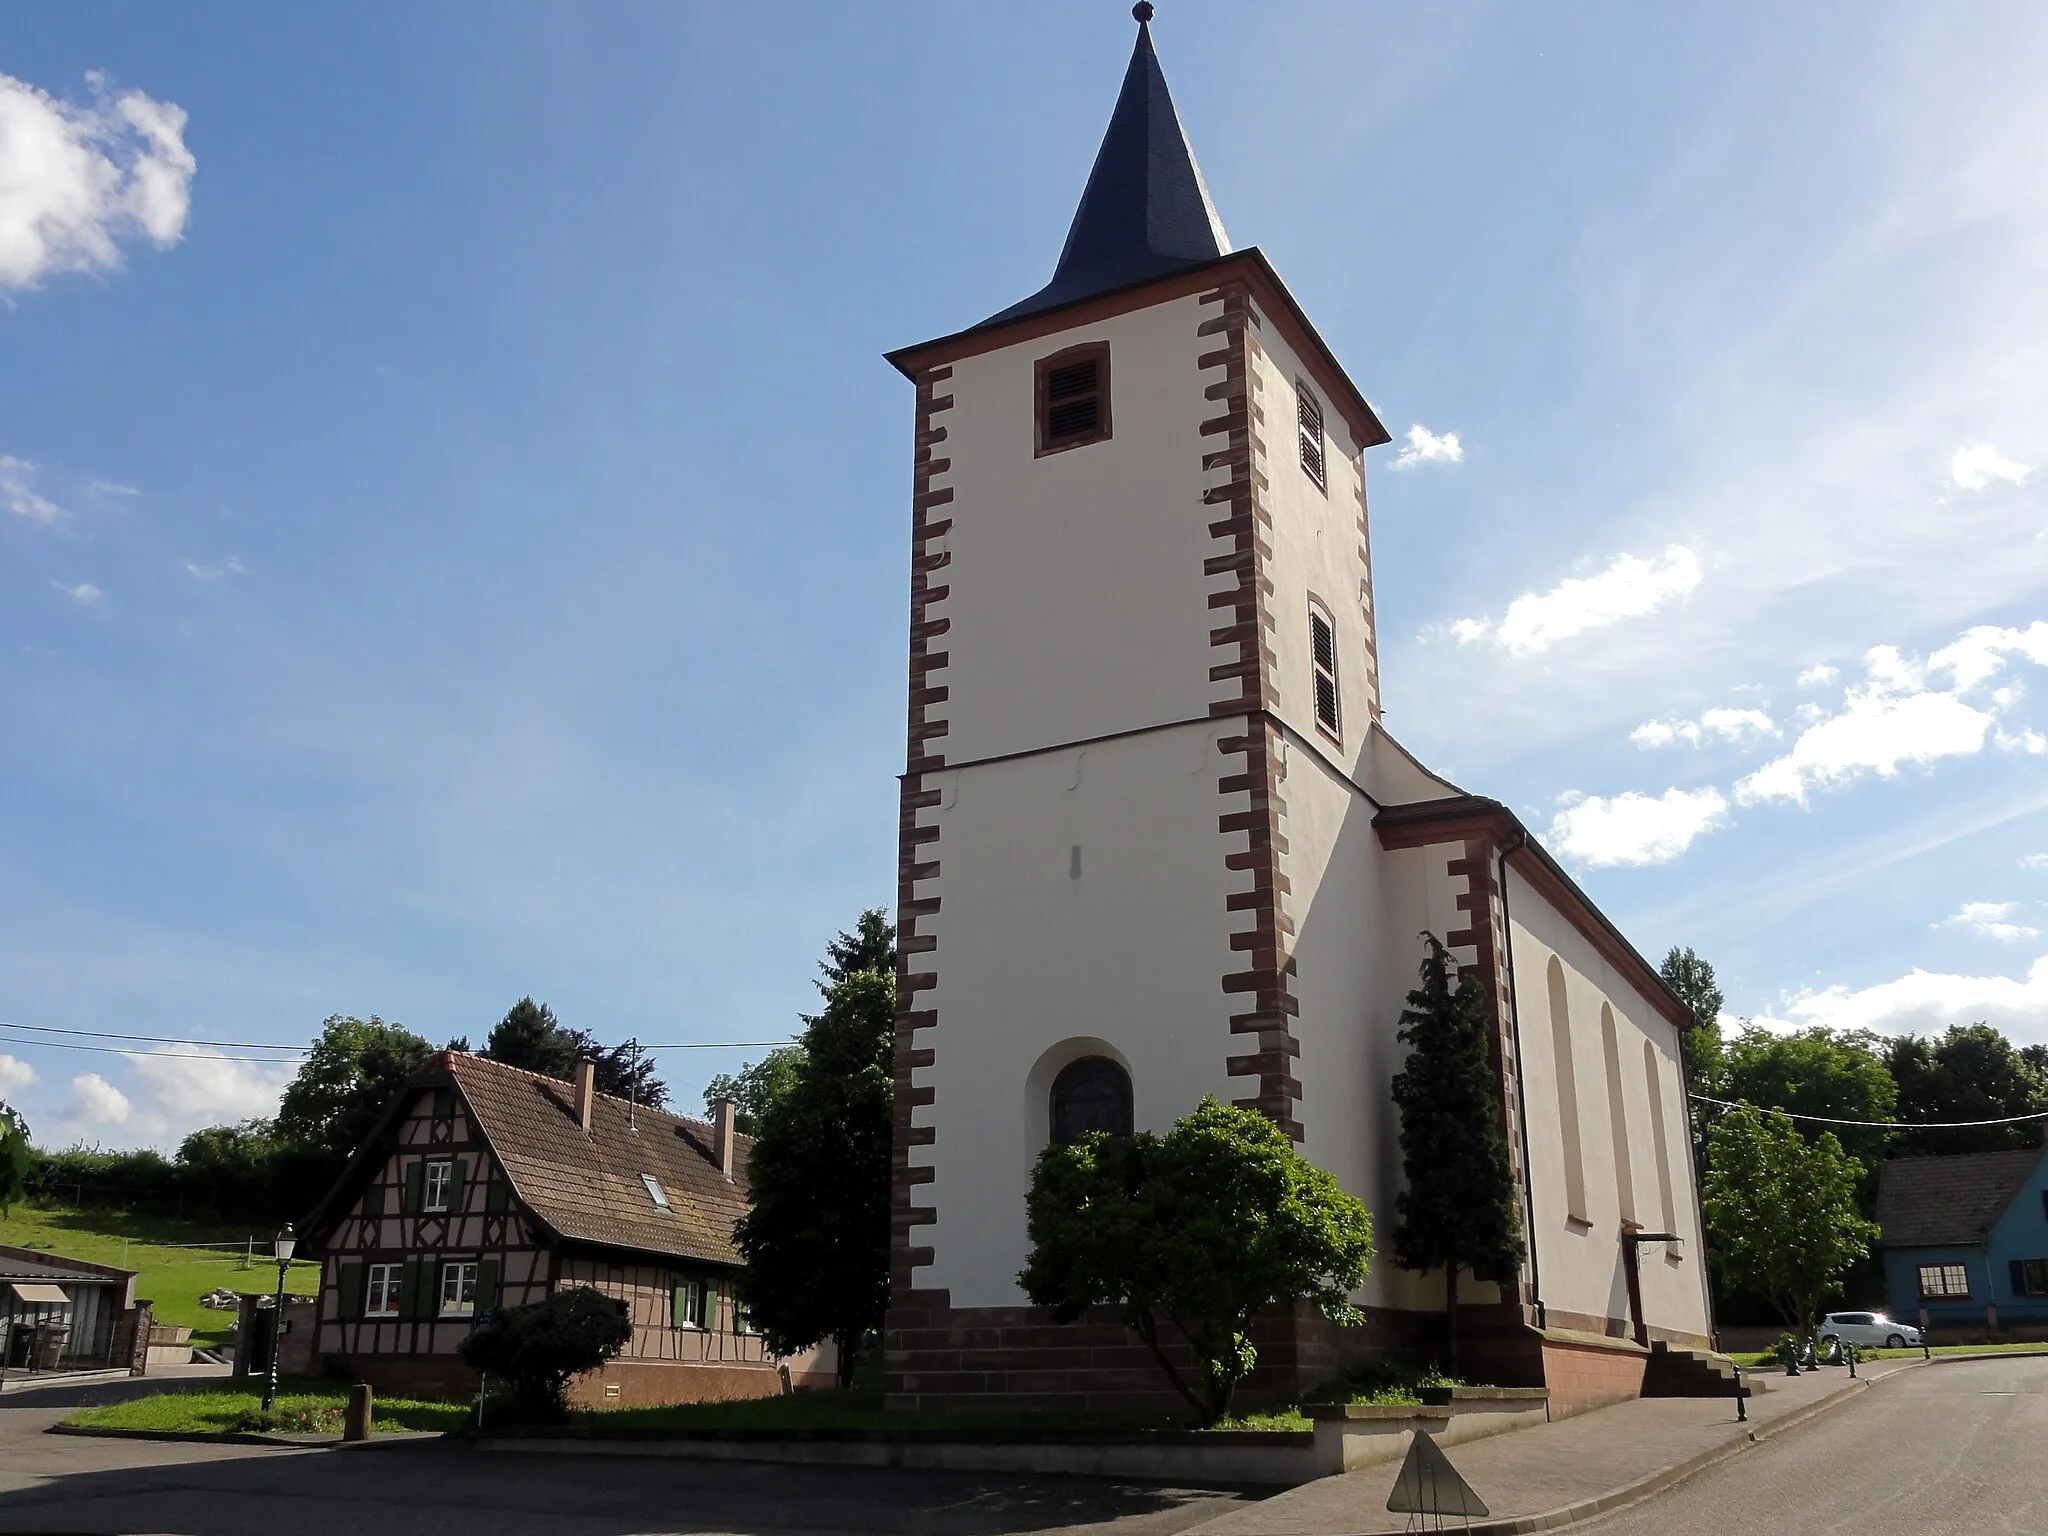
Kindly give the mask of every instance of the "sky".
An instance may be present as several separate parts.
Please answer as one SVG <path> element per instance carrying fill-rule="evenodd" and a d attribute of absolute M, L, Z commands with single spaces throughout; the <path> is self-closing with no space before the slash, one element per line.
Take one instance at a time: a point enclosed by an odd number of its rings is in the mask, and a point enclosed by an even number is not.
<path fill-rule="evenodd" d="M 763 1042 L 791 1034 L 830 934 L 894 895 L 895 776 L 902 764 L 911 394 L 881 352 L 963 327 L 1037 289 L 1050 273 L 1130 53 L 1125 5 L 505 4 L 12 8 L 0 22 L 0 1088 L 45 1143 L 172 1144 L 194 1126 L 268 1113 L 290 1068 L 240 1044 L 301 1045 L 338 1012 L 476 1040 L 523 994 L 608 1041 Z M 1171 0 L 1152 29 L 1185 126 L 1231 238 L 1264 249 L 1396 436 L 1367 459 L 1387 727 L 1461 787 L 1511 804 L 1650 958 L 1683 943 L 1716 965 L 1734 1018 L 1901 1033 L 1985 1018 L 2021 1041 L 2048 1041 L 2048 103 L 2048 12 L 2032 6 L 1271 3 Z M 59 1029 L 230 1043 L 168 1056 L 56 1048 Z M 758 1049 L 664 1053 L 680 1102 Z"/>

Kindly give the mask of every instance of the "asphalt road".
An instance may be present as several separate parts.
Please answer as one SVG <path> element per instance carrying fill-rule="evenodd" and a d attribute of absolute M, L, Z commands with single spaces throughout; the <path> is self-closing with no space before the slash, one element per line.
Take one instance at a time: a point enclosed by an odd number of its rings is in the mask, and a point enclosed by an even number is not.
<path fill-rule="evenodd" d="M 1217 1514 L 1245 1495 L 1088 1479 L 706 1463 L 672 1460 L 473 1452 L 435 1442 L 310 1451 L 52 1436 L 41 1432 L 86 1397 L 105 1401 L 108 1388 L 54 1394 L 10 1393 L 0 1400 L 0 1532 L 190 1533 L 194 1536 L 457 1536 L 472 1532 L 501 1536 L 625 1536 L 669 1531 L 704 1536 L 917 1532 L 920 1536 L 1107 1535 L 1168 1536 Z"/>
<path fill-rule="evenodd" d="M 2048 1532 L 2048 1358 L 1939 1363 L 1878 1382 L 1850 1402 L 1689 1479 L 1665 1494 L 1580 1529 L 1590 1536 L 1734 1536 L 1830 1536 L 1952 1536 Z"/>

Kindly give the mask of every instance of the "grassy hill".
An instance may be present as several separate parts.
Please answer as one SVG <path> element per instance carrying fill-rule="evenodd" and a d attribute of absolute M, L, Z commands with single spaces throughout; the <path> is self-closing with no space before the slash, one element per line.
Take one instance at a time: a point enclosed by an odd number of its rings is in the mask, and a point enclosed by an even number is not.
<path fill-rule="evenodd" d="M 221 1286 L 237 1292 L 271 1292 L 276 1284 L 276 1268 L 269 1251 L 270 1234 L 229 1230 L 227 1225 L 106 1211 L 20 1205 L 0 1220 L 0 1244 L 137 1271 L 137 1296 L 154 1302 L 154 1315 L 159 1324 L 193 1327 L 195 1345 L 217 1347 L 227 1344 L 234 1314 L 200 1307 L 199 1297 Z M 318 1264 L 293 1263 L 287 1281 L 287 1291 L 311 1296 L 318 1287 Z M 233 1252 L 176 1246 L 202 1243 L 229 1246 Z M 252 1234 L 255 1239 L 253 1265 L 244 1258 Z"/>

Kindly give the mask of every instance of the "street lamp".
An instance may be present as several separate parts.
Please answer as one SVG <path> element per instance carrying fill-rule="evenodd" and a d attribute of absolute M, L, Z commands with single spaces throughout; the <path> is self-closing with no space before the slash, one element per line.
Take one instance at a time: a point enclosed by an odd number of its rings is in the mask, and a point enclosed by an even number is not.
<path fill-rule="evenodd" d="M 272 1315 L 272 1337 L 270 1343 L 268 1367 L 261 1407 L 262 1414 L 268 1415 L 272 1410 L 278 1381 L 283 1325 L 283 1308 L 286 1273 L 296 1246 L 296 1237 L 292 1226 L 288 1222 L 274 1237 L 273 1247 L 278 1273 L 277 1285 Z"/>

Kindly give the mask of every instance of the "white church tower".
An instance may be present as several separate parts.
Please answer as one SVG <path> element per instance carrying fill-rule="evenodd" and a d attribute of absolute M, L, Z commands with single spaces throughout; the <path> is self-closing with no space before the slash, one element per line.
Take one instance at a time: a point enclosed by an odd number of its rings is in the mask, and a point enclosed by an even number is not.
<path fill-rule="evenodd" d="M 1677 1041 L 1684 1010 L 1504 809 L 1432 776 L 1381 730 L 1364 454 L 1389 434 L 1259 250 L 1231 249 L 1168 94 L 1140 4 L 1137 47 L 1051 283 L 970 329 L 890 355 L 916 387 L 908 748 L 900 815 L 896 1169 L 887 1391 L 896 1406 L 1137 1404 L 1164 1386 L 1114 1324 L 1053 1326 L 1020 1293 L 1029 1169 L 1049 1139 L 1087 1128 L 1164 1130 L 1207 1094 L 1263 1112 L 1377 1213 L 1384 1239 L 1401 1173 L 1388 1085 L 1404 1054 L 1393 1032 L 1427 927 L 1481 974 L 1496 1005 L 1504 1114 L 1534 1260 L 1498 1285 L 1466 1285 L 1507 1373 L 1543 1380 L 1567 1333 L 1583 1337 L 1597 1397 L 1644 1369 L 1639 1336 L 1703 1345 L 1708 1325 Z M 1363 1299 L 1373 1323 L 1341 1335 L 1313 1316 L 1275 1318 L 1261 1344 L 1264 1383 L 1292 1391 L 1360 1353 L 1407 1347 L 1430 1328 L 1443 1280 L 1399 1272 L 1381 1260 Z M 1615 1149 L 1629 1198 L 1596 1212 L 1586 1193 L 1589 1148 Z M 1603 1136 L 1580 1134 L 1604 1047 L 1611 1082 Z"/>

